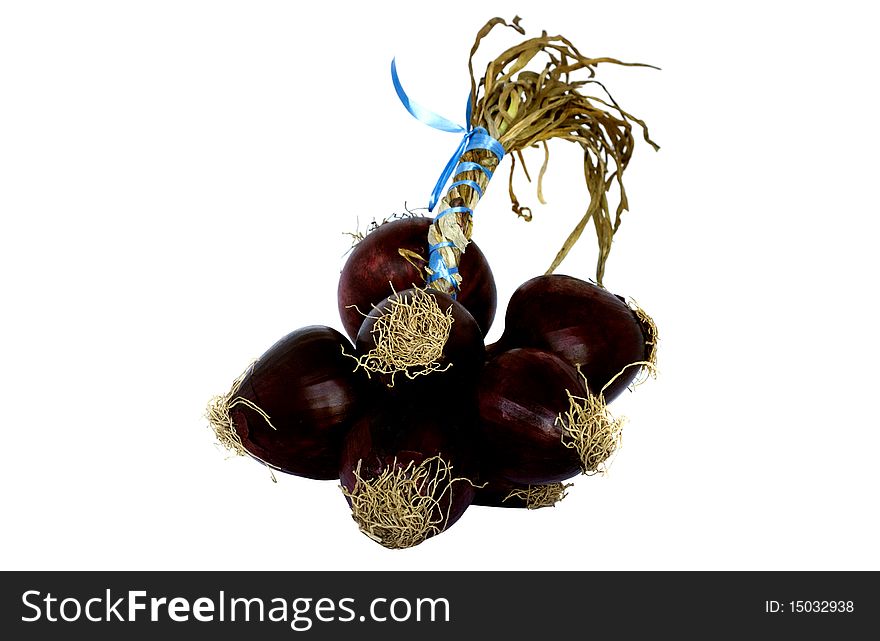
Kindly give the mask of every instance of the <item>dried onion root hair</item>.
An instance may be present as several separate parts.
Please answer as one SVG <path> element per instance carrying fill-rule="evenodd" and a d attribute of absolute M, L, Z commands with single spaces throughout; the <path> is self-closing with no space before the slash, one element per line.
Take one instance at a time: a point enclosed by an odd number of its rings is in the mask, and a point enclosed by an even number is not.
<path fill-rule="evenodd" d="M 257 363 L 255 358 L 240 376 L 235 379 L 227 393 L 213 397 L 208 404 L 205 415 L 214 433 L 218 443 L 222 448 L 230 452 L 232 456 L 242 456 L 247 455 L 261 463 L 268 469 L 272 483 L 278 483 L 273 470 L 280 470 L 247 450 L 244 446 L 231 418 L 231 409 L 237 405 L 244 405 L 252 410 L 262 417 L 272 430 L 277 429 L 272 423 L 269 415 L 261 408 L 253 402 L 238 395 L 241 385 Z"/>
<path fill-rule="evenodd" d="M 427 208 L 410 209 L 405 201 L 403 212 L 394 212 L 380 219 L 374 217 L 364 230 L 361 230 L 359 218 L 356 220 L 355 231 L 351 232 L 342 232 L 342 235 L 347 236 L 351 239 L 351 245 L 346 251 L 344 255 L 349 253 L 369 235 L 384 225 L 394 221 L 413 218 L 423 218 L 427 216 L 419 211 L 427 211 Z"/>
<path fill-rule="evenodd" d="M 656 378 L 658 373 L 657 358 L 660 337 L 658 328 L 651 316 L 632 299 L 629 299 L 628 304 L 638 320 L 645 338 L 646 347 L 648 348 L 644 361 L 633 364 L 640 366 L 639 372 L 630 387 L 631 389 L 643 383 L 649 378 Z"/>
<path fill-rule="evenodd" d="M 583 397 L 574 395 L 566 390 L 570 406 L 568 410 L 557 417 L 557 423 L 562 426 L 562 442 L 565 447 L 576 450 L 581 463 L 581 472 L 586 475 L 606 474 L 611 458 L 620 447 L 622 438 L 622 429 L 626 421 L 625 417 L 616 418 L 611 415 L 602 394 Z"/>
<path fill-rule="evenodd" d="M 451 305 L 444 313 L 434 297 L 415 286 L 408 301 L 395 294 L 389 299 L 388 308 L 377 317 L 371 331 L 374 337 L 375 347 L 361 357 L 354 357 L 357 363 L 355 369 L 363 369 L 368 375 L 377 374 L 391 375 L 389 386 L 393 387 L 395 376 L 401 373 L 411 379 L 441 371 L 446 371 L 452 364 L 441 366 L 440 362 L 454 322 Z"/>
<path fill-rule="evenodd" d="M 231 409 L 237 405 L 245 405 L 260 415 L 272 429 L 276 429 L 267 413 L 253 402 L 237 395 L 244 380 L 251 372 L 257 361 L 255 359 L 234 381 L 226 394 L 214 396 L 209 402 L 205 414 L 210 426 L 213 430 L 219 445 L 234 455 L 251 455 L 244 447 L 240 437 L 235 428 L 231 418 Z"/>
<path fill-rule="evenodd" d="M 354 471 L 355 485 L 352 491 L 340 486 L 351 505 L 352 517 L 363 534 L 389 549 L 401 549 L 415 546 L 446 528 L 452 503 L 451 496 L 455 482 L 472 482 L 465 477 L 454 477 L 452 465 L 439 455 L 427 458 L 418 465 L 411 461 L 404 467 L 398 465 L 397 460 L 374 478 L 366 479 L 361 476 L 361 460 Z M 448 505 L 444 512 L 442 504 L 445 498 Z"/>
<path fill-rule="evenodd" d="M 531 510 L 549 507 L 553 507 L 567 496 L 567 489 L 574 486 L 573 484 L 552 483 L 540 485 L 530 485 L 524 489 L 520 489 L 512 490 L 501 502 L 505 502 L 512 499 L 521 499 L 525 504 L 526 508 Z"/>

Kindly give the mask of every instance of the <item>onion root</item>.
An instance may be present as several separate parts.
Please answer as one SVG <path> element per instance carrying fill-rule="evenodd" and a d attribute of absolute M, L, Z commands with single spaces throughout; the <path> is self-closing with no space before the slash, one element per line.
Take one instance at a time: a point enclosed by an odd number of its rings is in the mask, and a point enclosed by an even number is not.
<path fill-rule="evenodd" d="M 610 457 L 620 448 L 623 426 L 627 420 L 623 417 L 614 418 L 609 412 L 603 396 L 588 395 L 584 397 L 576 396 L 566 390 L 569 400 L 570 406 L 568 411 L 558 416 L 557 421 L 562 427 L 562 441 L 564 446 L 576 450 L 580 459 L 582 473 L 589 476 L 606 473 Z"/>
<path fill-rule="evenodd" d="M 451 499 L 444 502 L 451 507 L 452 486 L 457 480 L 470 483 L 469 479 L 453 477 L 451 464 L 438 455 L 426 459 L 417 465 L 411 461 L 404 467 L 397 465 L 397 459 L 374 478 L 364 479 L 361 475 L 361 460 L 354 471 L 355 485 L 351 492 L 343 486 L 339 486 L 351 504 L 352 518 L 365 535 L 389 549 L 401 549 L 414 546 L 445 530 L 449 517 L 449 509 L 444 513 L 440 502 L 449 494 Z"/>
<path fill-rule="evenodd" d="M 232 421 L 230 412 L 233 407 L 240 404 L 245 405 L 260 415 L 272 429 L 276 429 L 272 424 L 270 418 L 267 413 L 250 400 L 237 395 L 243 381 L 252 370 L 258 360 L 254 360 L 234 382 L 226 394 L 213 397 L 208 404 L 205 416 L 214 432 L 219 444 L 234 455 L 248 455 Z"/>
<path fill-rule="evenodd" d="M 403 373 L 410 379 L 440 371 L 446 371 L 452 364 L 448 363 L 441 368 L 440 362 L 454 321 L 451 307 L 443 312 L 434 297 L 416 287 L 408 301 L 396 295 L 390 299 L 388 309 L 377 318 L 371 332 L 375 338 L 375 347 L 361 357 L 352 357 L 358 362 L 355 370 L 362 369 L 368 374 L 382 374 L 392 376 L 388 387 L 393 387 L 395 374 Z"/>
<path fill-rule="evenodd" d="M 657 354 L 659 342 L 659 332 L 656 324 L 652 318 L 638 305 L 634 299 L 630 298 L 628 304 L 637 318 L 644 334 L 647 351 L 645 361 L 640 363 L 641 367 L 634 381 L 630 386 L 632 388 L 644 383 L 648 378 L 657 378 Z"/>
<path fill-rule="evenodd" d="M 530 485 L 525 489 L 519 489 L 513 490 L 501 501 L 504 502 L 514 498 L 519 499 L 525 502 L 526 508 L 531 510 L 554 506 L 567 496 L 567 489 L 574 484 L 563 484 L 559 482 L 541 485 Z"/>

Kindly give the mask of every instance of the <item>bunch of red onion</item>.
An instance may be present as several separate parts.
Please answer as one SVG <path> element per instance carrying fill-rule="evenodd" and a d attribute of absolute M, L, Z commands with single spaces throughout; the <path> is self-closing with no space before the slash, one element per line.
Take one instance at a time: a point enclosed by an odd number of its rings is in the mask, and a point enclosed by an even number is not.
<path fill-rule="evenodd" d="M 483 342 L 496 310 L 496 288 L 490 267 L 477 246 L 471 243 L 462 262 L 469 274 L 457 299 L 426 287 L 423 266 L 417 259 L 430 218 L 408 217 L 380 225 L 353 249 L 342 271 L 338 290 L 339 314 L 351 340 L 328 326 L 311 326 L 292 332 L 277 342 L 236 381 L 228 393 L 212 400 L 208 413 L 219 441 L 234 451 L 250 456 L 274 470 L 314 479 L 338 479 L 360 531 L 388 548 L 412 547 L 454 524 L 471 504 L 534 508 L 553 505 L 565 495 L 565 481 L 577 475 L 600 473 L 619 442 L 622 422 L 609 414 L 606 405 L 641 373 L 654 367 L 657 334 L 648 316 L 598 285 L 564 275 L 541 276 L 527 281 L 514 293 L 508 305 L 503 336 L 487 350 Z"/>
<path fill-rule="evenodd" d="M 545 34 L 506 51 L 488 66 L 485 77 L 473 80 L 468 126 L 456 156 L 441 177 L 434 195 L 452 180 L 434 218 L 402 217 L 378 225 L 352 249 L 337 285 L 339 312 L 347 337 L 327 325 L 306 327 L 284 336 L 238 378 L 227 393 L 210 401 L 208 415 L 219 442 L 234 452 L 251 456 L 273 470 L 314 479 L 337 479 L 355 522 L 365 535 L 389 548 L 408 548 L 448 529 L 473 505 L 536 508 L 554 505 L 564 497 L 572 476 L 602 473 L 620 444 L 623 420 L 610 414 L 607 404 L 656 366 L 657 331 L 647 313 L 601 286 L 606 259 L 626 201 L 622 178 L 634 145 L 633 123 L 645 127 L 608 96 L 594 97 L 582 92 L 593 84 L 569 79 L 573 71 L 586 71 L 591 79 L 598 63 L 621 64 L 612 58 L 586 58 L 564 38 Z M 557 265 L 592 217 L 599 241 L 597 284 L 561 274 L 540 276 L 523 283 L 508 301 L 502 338 L 487 347 L 484 340 L 496 314 L 496 283 L 485 256 L 471 240 L 474 208 L 505 155 L 544 143 L 553 137 L 583 146 L 585 176 L 591 199 L 585 215 L 553 264 Z M 473 49 L 498 24 L 523 32 L 517 21 L 491 20 L 478 34 Z M 404 94 L 392 64 L 395 87 L 408 111 L 421 120 L 424 114 Z M 524 68 L 540 52 L 549 58 L 542 74 Z M 620 201 L 612 220 L 608 191 L 617 184 Z M 525 215 L 510 189 L 515 211 Z"/>

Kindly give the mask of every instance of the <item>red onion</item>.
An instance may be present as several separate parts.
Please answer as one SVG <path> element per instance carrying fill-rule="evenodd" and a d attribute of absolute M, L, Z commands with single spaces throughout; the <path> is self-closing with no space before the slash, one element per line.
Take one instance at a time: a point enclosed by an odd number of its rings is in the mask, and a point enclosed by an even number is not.
<path fill-rule="evenodd" d="M 562 445 L 562 426 L 557 418 L 570 406 L 565 390 L 578 395 L 586 394 L 583 382 L 572 367 L 553 354 L 533 349 L 516 349 L 503 353 L 486 364 L 478 388 L 479 425 L 482 445 L 482 463 L 491 475 L 519 484 L 544 484 L 565 480 L 580 473 L 580 463 L 575 451 Z"/>
<path fill-rule="evenodd" d="M 351 358 L 343 355 L 343 349 L 351 353 L 352 345 L 342 334 L 327 326 L 309 326 L 290 333 L 276 343 L 235 383 L 228 394 L 213 399 L 209 407 L 209 418 L 220 442 L 236 453 L 250 455 L 274 469 L 305 477 L 328 480 L 338 477 L 338 464 L 344 433 L 363 408 L 365 397 L 362 378 L 354 374 Z"/>
<path fill-rule="evenodd" d="M 473 430 L 468 412 L 440 412 L 433 404 L 399 403 L 383 403 L 358 420 L 345 438 L 339 477 L 354 518 L 361 531 L 384 546 L 393 549 L 411 547 L 447 529 L 459 519 L 473 500 L 472 453 L 464 432 Z"/>
<path fill-rule="evenodd" d="M 352 251 L 343 268 L 339 282 L 337 295 L 340 316 L 347 334 L 355 340 L 364 318 L 374 306 L 394 292 L 424 285 L 427 254 L 427 233 L 433 219 L 424 217 L 410 217 L 384 223 L 366 236 Z M 497 296 L 495 280 L 484 255 L 475 243 L 470 243 L 462 257 L 460 270 L 463 280 L 457 299 L 473 315 L 484 336 L 489 331 L 496 312 Z M 409 254 L 409 261 L 400 254 L 401 250 Z"/>
<path fill-rule="evenodd" d="M 483 370 L 478 389 L 478 402 L 481 466 L 487 479 L 503 479 L 517 484 L 541 485 L 563 481 L 581 472 L 591 474 L 601 471 L 605 462 L 616 449 L 619 439 L 621 424 L 607 415 L 604 401 L 590 394 L 582 378 L 573 367 L 554 354 L 534 349 L 518 348 L 503 353 L 488 362 Z"/>
<path fill-rule="evenodd" d="M 609 402 L 623 391 L 639 373 L 641 366 L 630 366 L 636 363 L 652 365 L 655 357 L 656 329 L 647 315 L 630 307 L 622 297 L 613 294 L 602 287 L 573 277 L 553 274 L 536 277 L 522 284 L 514 293 L 507 308 L 504 333 L 497 343 L 489 348 L 490 356 L 518 347 L 538 348 L 552 352 L 580 369 L 594 392 L 603 394 L 605 401 Z"/>

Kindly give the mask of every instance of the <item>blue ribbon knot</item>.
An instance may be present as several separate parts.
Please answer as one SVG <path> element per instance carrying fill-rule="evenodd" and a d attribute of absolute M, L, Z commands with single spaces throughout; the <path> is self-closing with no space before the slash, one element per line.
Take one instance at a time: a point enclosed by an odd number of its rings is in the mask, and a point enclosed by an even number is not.
<path fill-rule="evenodd" d="M 441 173 L 430 196 L 428 207 L 429 211 L 433 210 L 449 180 L 467 171 L 482 171 L 489 180 L 492 176 L 492 171 L 478 163 L 467 161 L 460 162 L 461 158 L 466 152 L 477 149 L 487 150 L 494 154 L 500 163 L 506 153 L 500 142 L 491 136 L 484 127 L 472 127 L 472 96 L 468 96 L 466 112 L 466 126 L 464 127 L 427 109 L 410 99 L 403 89 L 398 76 L 395 59 L 392 59 L 391 66 L 392 81 L 396 92 L 403 105 L 411 115 L 421 122 L 433 128 L 443 131 L 462 134 L 462 139 Z M 458 282 L 450 276 L 458 272 L 458 268 L 449 268 L 439 251 L 441 247 L 454 246 L 451 242 L 435 244 L 429 248 L 429 268 L 432 272 L 427 280 L 428 284 L 442 278 L 447 280 L 457 290 Z M 479 199 L 484 192 L 474 180 L 457 180 L 450 185 L 449 190 L 459 186 L 467 186 L 473 189 Z M 464 213 L 473 214 L 472 209 L 465 207 L 450 207 L 436 215 L 435 220 L 450 213 Z"/>
<path fill-rule="evenodd" d="M 493 172 L 477 163 L 471 162 L 457 162 L 465 152 L 477 149 L 484 149 L 493 153 L 500 163 L 505 153 L 503 146 L 482 127 L 472 128 L 472 102 L 470 94 L 468 97 L 466 111 L 466 128 L 423 107 L 411 99 L 404 90 L 400 82 L 396 66 L 396 59 L 392 59 L 391 66 L 392 81 L 396 92 L 403 105 L 411 115 L 421 122 L 433 128 L 446 132 L 462 134 L 462 139 L 441 173 L 429 199 L 428 209 L 432 212 L 444 188 L 450 179 L 466 171 L 480 170 L 490 179 Z M 453 184 L 450 188 L 463 184 L 470 186 L 477 186 L 471 181 L 462 181 Z M 477 187 L 477 193 L 482 197 L 482 191 Z"/>

